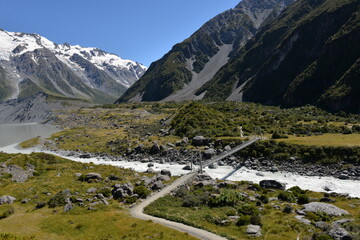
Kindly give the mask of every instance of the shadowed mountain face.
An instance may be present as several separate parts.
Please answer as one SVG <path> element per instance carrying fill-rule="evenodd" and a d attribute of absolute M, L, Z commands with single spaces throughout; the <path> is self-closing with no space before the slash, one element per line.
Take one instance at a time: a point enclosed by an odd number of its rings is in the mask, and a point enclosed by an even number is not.
<path fill-rule="evenodd" d="M 234 8 L 218 15 L 206 23 L 196 32 L 191 37 L 176 45 L 161 59 L 151 64 L 149 69 L 144 76 L 129 89 L 126 92 L 118 101 L 178 101 L 192 99 L 200 99 L 204 96 L 198 96 L 194 93 L 215 76 L 218 70 L 228 62 L 229 54 L 235 49 L 242 48 L 247 42 L 258 30 L 263 24 L 270 21 L 280 13 L 292 0 L 243 0 Z"/>
<path fill-rule="evenodd" d="M 98 103 L 111 103 L 144 74 L 147 68 L 131 60 L 124 60 L 114 54 L 110 54 L 96 48 L 84 48 L 67 44 L 58 45 L 36 34 L 14 33 L 0 30 L 0 100 L 14 99 L 32 96 L 40 91 L 51 95 L 64 97 L 85 99 Z"/>
<path fill-rule="evenodd" d="M 281 105 L 287 107 L 300 106 L 308 104 L 314 104 L 331 111 L 338 111 L 342 110 L 350 112 L 360 113 L 360 76 L 359 72 L 360 50 L 360 2 L 355 0 L 298 0 L 284 11 L 276 20 L 269 23 L 242 49 L 237 49 L 233 54 L 231 60 L 217 73 L 215 77 L 198 91 L 198 95 L 204 94 L 204 98 L 210 100 L 222 100 L 251 101 L 271 105 Z"/>

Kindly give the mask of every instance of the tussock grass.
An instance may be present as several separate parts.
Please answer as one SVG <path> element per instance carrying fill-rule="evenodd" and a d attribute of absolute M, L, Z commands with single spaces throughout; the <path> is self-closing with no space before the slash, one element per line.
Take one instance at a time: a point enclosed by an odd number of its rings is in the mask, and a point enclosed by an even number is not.
<path fill-rule="evenodd" d="M 46 206 L 40 209 L 36 209 L 37 203 L 43 202 L 47 203 L 58 192 L 69 189 L 74 197 L 84 199 L 93 198 L 94 194 L 87 193 L 87 189 L 94 187 L 100 192 L 104 189 L 111 189 L 114 184 L 139 181 L 144 174 L 136 173 L 134 171 L 106 165 L 85 164 L 71 161 L 55 156 L 39 153 L 34 153 L 29 155 L 0 153 L 0 164 L 4 162 L 9 165 L 14 164 L 24 168 L 29 164 L 35 167 L 35 175 L 23 183 L 16 183 L 7 178 L 0 178 L 0 196 L 9 195 L 17 199 L 13 205 L 0 206 L 0 215 L 3 211 L 7 217 L 0 220 L 0 240 L 10 240 L 51 239 L 55 240 L 76 239 L 127 239 L 131 240 L 140 239 L 156 239 L 193 240 L 193 237 L 159 225 L 152 222 L 135 219 L 128 215 L 127 206 L 114 200 L 108 200 L 110 205 L 96 205 L 94 210 L 89 210 L 85 207 L 75 204 L 75 208 L 69 212 L 63 212 L 63 207 L 50 208 Z M 91 172 L 101 173 L 103 181 L 87 183 L 79 180 L 75 173 L 87 174 Z M 116 175 L 121 179 L 117 181 L 106 181 L 105 178 L 111 174 Z M 25 198 L 30 200 L 22 205 L 21 201 Z M 12 214 L 7 214 L 9 208 L 13 208 Z M 151 174 L 144 175 L 151 176 Z"/>
<path fill-rule="evenodd" d="M 279 139 L 275 141 L 277 141 L 284 142 L 292 144 L 296 144 L 312 146 L 331 146 L 335 147 L 340 146 L 349 147 L 360 146 L 360 134 L 323 134 L 325 135 L 315 136 L 306 136 L 302 137 L 290 136 L 286 139 Z"/>

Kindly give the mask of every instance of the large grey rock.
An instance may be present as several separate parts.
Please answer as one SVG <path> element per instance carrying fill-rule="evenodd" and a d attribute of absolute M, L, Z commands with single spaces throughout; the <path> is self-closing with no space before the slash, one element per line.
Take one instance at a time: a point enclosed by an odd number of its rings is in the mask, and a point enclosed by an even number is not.
<path fill-rule="evenodd" d="M 162 189 L 164 185 L 163 184 L 161 181 L 157 181 L 152 185 L 151 189 L 154 190 Z"/>
<path fill-rule="evenodd" d="M 260 237 L 262 235 L 261 232 L 261 227 L 257 225 L 248 225 L 246 229 L 246 233 L 251 236 L 258 237 Z"/>
<path fill-rule="evenodd" d="M 353 239 L 351 235 L 343 228 L 338 226 L 334 226 L 328 233 L 334 240 L 351 240 Z"/>
<path fill-rule="evenodd" d="M 146 172 L 149 173 L 155 173 L 156 172 L 153 168 L 149 167 Z"/>
<path fill-rule="evenodd" d="M 143 153 L 144 151 L 144 146 L 145 145 L 141 144 L 139 145 L 134 149 L 136 153 Z"/>
<path fill-rule="evenodd" d="M 198 174 L 196 178 L 194 179 L 193 184 L 198 187 L 201 187 L 209 185 L 215 186 L 216 185 L 216 181 L 209 176 L 209 175 L 205 173 L 200 173 L 202 174 Z"/>
<path fill-rule="evenodd" d="M 34 167 L 32 165 L 28 164 L 28 166 L 27 170 L 25 170 L 22 168 L 16 165 L 11 165 L 7 166 L 6 164 L 3 164 L 3 169 L 0 169 L 0 176 L 2 172 L 3 173 L 6 173 L 11 174 L 13 183 L 14 182 L 26 182 L 28 179 L 29 178 L 33 176 Z"/>
<path fill-rule="evenodd" d="M 211 159 L 216 153 L 216 151 L 212 148 L 208 148 L 210 149 L 205 150 L 203 154 L 203 157 L 206 159 Z"/>
<path fill-rule="evenodd" d="M 171 177 L 171 172 L 168 170 L 164 169 L 162 170 L 161 170 L 160 174 L 163 175 L 169 175 L 167 176 Z"/>
<path fill-rule="evenodd" d="M 154 143 L 150 150 L 150 154 L 156 154 L 160 153 L 161 149 L 159 145 L 156 143 Z"/>
<path fill-rule="evenodd" d="M 191 172 L 192 169 L 190 165 L 185 165 L 187 166 L 183 167 L 183 170 L 190 170 Z"/>
<path fill-rule="evenodd" d="M 73 209 L 74 207 L 74 205 L 70 203 L 69 203 L 65 205 L 64 208 L 64 212 L 67 212 Z"/>
<path fill-rule="evenodd" d="M 156 176 L 156 180 L 159 181 L 169 181 L 170 179 L 171 178 L 167 175 L 163 175 L 159 174 Z"/>
<path fill-rule="evenodd" d="M 210 169 L 217 169 L 218 167 L 219 166 L 215 163 L 211 163 L 208 167 Z"/>
<path fill-rule="evenodd" d="M 285 184 L 274 180 L 264 180 L 260 181 L 260 187 L 265 188 L 276 189 L 285 190 Z"/>
<path fill-rule="evenodd" d="M 295 217 L 298 221 L 307 225 L 311 225 L 311 221 L 305 218 L 304 216 L 300 215 L 296 215 Z"/>
<path fill-rule="evenodd" d="M 315 212 L 315 213 L 319 212 L 323 212 L 331 216 L 338 216 L 345 215 L 349 215 L 349 212 L 348 212 L 333 205 L 324 203 L 317 202 L 313 202 L 311 203 L 310 203 L 303 205 L 304 207 L 303 211 L 308 212 Z"/>
<path fill-rule="evenodd" d="M 4 196 L 0 197 L 0 205 L 7 204 L 12 204 L 16 199 L 15 197 L 9 196 Z"/>
<path fill-rule="evenodd" d="M 227 145 L 228 146 L 225 146 L 224 150 L 228 152 L 231 151 L 232 147 L 231 149 L 231 146 Z"/>
<path fill-rule="evenodd" d="M 109 180 L 116 181 L 120 179 L 118 176 L 112 174 L 108 176 L 108 178 Z"/>
<path fill-rule="evenodd" d="M 112 190 L 112 194 L 114 199 L 120 199 L 129 196 L 133 195 L 134 187 L 131 183 L 127 183 L 123 184 L 115 184 Z"/>
<path fill-rule="evenodd" d="M 87 188 L 87 193 L 96 193 L 97 192 L 97 188 L 93 187 L 88 189 Z"/>
<path fill-rule="evenodd" d="M 195 146 L 202 146 L 207 145 L 209 141 L 203 136 L 195 136 L 192 140 L 192 145 Z"/>
<path fill-rule="evenodd" d="M 102 180 L 102 178 L 101 174 L 97 173 L 87 173 L 85 179 L 88 182 L 98 182 Z"/>

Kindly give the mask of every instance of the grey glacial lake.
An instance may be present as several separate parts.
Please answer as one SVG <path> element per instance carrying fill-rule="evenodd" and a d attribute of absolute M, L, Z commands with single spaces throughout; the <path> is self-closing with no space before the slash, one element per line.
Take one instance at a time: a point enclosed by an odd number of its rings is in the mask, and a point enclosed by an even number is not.
<path fill-rule="evenodd" d="M 22 142 L 27 140 L 38 136 L 43 137 L 48 137 L 52 134 L 56 132 L 60 131 L 56 126 L 48 125 L 33 123 L 27 123 L 23 124 L 0 124 L 0 147 L 8 146 L 9 145 Z"/>

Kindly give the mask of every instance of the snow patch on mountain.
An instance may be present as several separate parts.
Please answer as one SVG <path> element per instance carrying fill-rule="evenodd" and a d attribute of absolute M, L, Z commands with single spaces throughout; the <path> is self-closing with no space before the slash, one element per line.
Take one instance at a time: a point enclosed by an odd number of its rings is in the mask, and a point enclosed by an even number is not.
<path fill-rule="evenodd" d="M 28 52 L 31 52 L 37 49 L 45 48 L 54 53 L 56 57 L 75 71 L 78 75 L 82 76 L 84 75 L 82 67 L 71 61 L 70 58 L 75 54 L 79 55 L 97 67 L 97 68 L 106 72 L 119 83 L 128 88 L 146 72 L 147 67 L 134 61 L 123 59 L 114 54 L 108 53 L 100 49 L 90 47 L 84 48 L 78 45 L 73 46 L 67 43 L 61 44 L 57 44 L 37 34 L 32 34 L 12 32 L 8 32 L 0 29 L 0 60 L 10 61 L 11 57 L 16 57 Z M 34 56 L 32 59 L 36 64 L 38 64 L 37 60 Z"/>

